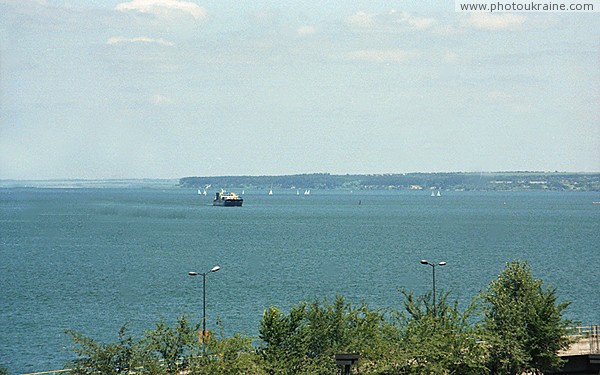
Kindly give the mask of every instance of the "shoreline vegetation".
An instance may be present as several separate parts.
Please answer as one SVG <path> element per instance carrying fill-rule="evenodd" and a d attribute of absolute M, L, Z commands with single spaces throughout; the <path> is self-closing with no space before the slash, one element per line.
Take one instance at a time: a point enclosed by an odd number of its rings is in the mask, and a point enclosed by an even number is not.
<path fill-rule="evenodd" d="M 321 299 L 299 302 L 286 312 L 273 305 L 266 308 L 259 323 L 259 334 L 257 338 L 237 333 L 229 337 L 223 335 L 222 327 L 217 321 L 217 332 L 200 331 L 200 323 L 192 323 L 184 313 L 173 326 L 160 321 L 139 340 L 131 336 L 125 324 L 119 332 L 117 342 L 103 343 L 70 329 L 65 332 L 73 341 L 72 349 L 76 357 L 67 364 L 68 374 L 130 374 L 132 368 L 138 374 L 243 374 L 252 375 L 332 374 L 336 372 L 335 353 L 360 353 L 357 372 L 364 375 L 439 374 L 485 374 L 510 375 L 526 373 L 536 374 L 559 370 L 565 362 L 557 353 L 569 347 L 568 328 L 572 322 L 562 317 L 570 302 L 559 302 L 556 297 L 556 289 L 533 277 L 527 262 L 516 260 L 506 264 L 503 271 L 463 309 L 449 299 L 449 293 L 443 291 L 437 301 L 431 294 L 417 295 L 405 290 L 398 291 L 403 298 L 399 308 L 372 308 L 363 303 L 354 306 L 339 295 L 333 300 Z"/>
<path fill-rule="evenodd" d="M 131 179 L 69 179 L 23 180 L 6 179 L 0 180 L 0 188 L 158 188 L 162 189 L 177 188 L 205 188 L 209 186 L 219 189 L 288 189 L 343 190 L 433 190 L 456 191 L 600 191 L 600 173 L 572 172 L 554 172 L 517 171 L 513 172 L 463 172 L 364 174 L 350 174 L 338 175 L 327 173 L 316 173 L 285 175 L 273 175 L 251 176 L 247 175 L 231 176 L 196 176 L 177 179 L 153 179 L 149 178 Z"/>
<path fill-rule="evenodd" d="M 334 190 L 434 190 L 457 191 L 600 191 L 600 173 L 535 172 L 497 172 L 475 173 L 450 172 L 448 173 L 426 173 L 333 175 L 328 173 L 322 173 L 270 176 L 229 176 L 207 177 L 184 177 L 179 180 L 179 186 L 187 188 L 202 188 L 208 186 L 230 189 L 265 189 L 269 187 L 280 189 L 311 189 Z"/>

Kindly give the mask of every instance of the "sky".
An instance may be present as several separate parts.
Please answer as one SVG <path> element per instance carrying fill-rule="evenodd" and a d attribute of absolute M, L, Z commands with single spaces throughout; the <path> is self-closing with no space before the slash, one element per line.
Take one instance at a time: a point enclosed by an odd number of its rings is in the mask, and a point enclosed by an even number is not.
<path fill-rule="evenodd" d="M 541 171 L 600 172 L 600 13 L 455 13 L 453 1 L 416 1 L 156 0 L 0 0 L 0 179 L 79 179 L 178 178 L 187 176 L 272 175 L 308 173 L 361 174 L 424 172 Z"/>

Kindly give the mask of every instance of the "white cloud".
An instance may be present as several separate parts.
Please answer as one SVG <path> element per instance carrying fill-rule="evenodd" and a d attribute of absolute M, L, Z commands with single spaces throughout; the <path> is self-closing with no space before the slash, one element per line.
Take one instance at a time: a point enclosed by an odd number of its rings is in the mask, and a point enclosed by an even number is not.
<path fill-rule="evenodd" d="M 460 56 L 456 53 L 452 51 L 446 50 L 442 55 L 442 61 L 448 64 L 456 64 L 460 62 L 461 61 Z"/>
<path fill-rule="evenodd" d="M 366 28 L 370 28 L 375 25 L 374 19 L 377 14 L 369 14 L 363 11 L 360 11 L 346 18 L 346 22 L 352 26 L 357 27 Z"/>
<path fill-rule="evenodd" d="M 346 18 L 346 23 L 355 28 L 370 29 L 380 31 L 396 31 L 404 29 L 417 30 L 427 29 L 428 28 L 435 23 L 435 19 L 415 16 L 407 12 L 392 10 L 386 13 L 367 13 L 363 11 L 360 11 Z"/>
<path fill-rule="evenodd" d="M 416 58 L 420 57 L 421 54 L 417 51 L 411 50 L 375 50 L 361 50 L 350 52 L 348 55 L 349 58 L 353 60 L 358 60 L 382 63 L 403 63 Z"/>
<path fill-rule="evenodd" d="M 134 11 L 152 14 L 161 17 L 169 16 L 175 13 L 182 13 L 190 15 L 197 20 L 202 20 L 207 17 L 207 13 L 205 9 L 194 3 L 190 2 L 175 0 L 131 0 L 133 1 L 117 4 L 116 9 L 120 11 Z"/>
<path fill-rule="evenodd" d="M 122 44 L 131 43 L 153 43 L 162 45 L 167 46 L 173 46 L 175 44 L 162 38 L 157 38 L 159 39 L 154 38 L 142 37 L 129 38 L 118 36 L 116 37 L 112 37 L 108 39 L 106 43 L 110 45 Z"/>
<path fill-rule="evenodd" d="M 174 101 L 172 98 L 158 94 L 156 94 L 150 98 L 150 102 L 155 105 L 158 106 L 162 106 L 169 105 L 174 103 Z"/>
<path fill-rule="evenodd" d="M 432 25 L 436 21 L 432 18 L 418 17 L 406 12 L 398 12 L 393 9 L 390 13 L 390 17 L 396 18 L 397 23 L 409 25 L 412 29 L 423 29 L 427 28 Z"/>
<path fill-rule="evenodd" d="M 302 26 L 296 30 L 297 35 L 302 36 L 307 36 L 316 34 L 317 30 L 315 27 L 311 26 Z"/>
<path fill-rule="evenodd" d="M 479 29 L 490 30 L 515 30 L 521 28 L 527 19 L 526 15 L 507 13 L 498 14 L 478 13 L 472 13 L 461 23 L 465 26 Z"/>
<path fill-rule="evenodd" d="M 440 25 L 442 26 L 438 26 L 433 30 L 434 34 L 439 35 L 445 36 L 454 35 L 456 32 L 454 27 L 450 25 Z"/>

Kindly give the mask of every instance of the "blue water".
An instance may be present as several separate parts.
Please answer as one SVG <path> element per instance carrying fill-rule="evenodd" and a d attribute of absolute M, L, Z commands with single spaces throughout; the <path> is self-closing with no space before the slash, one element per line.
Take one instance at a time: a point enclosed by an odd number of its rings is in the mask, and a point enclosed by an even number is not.
<path fill-rule="evenodd" d="M 243 208 L 212 207 L 210 197 L 201 197 L 189 189 L 12 189 L 0 189 L 0 366 L 15 372 L 30 372 L 62 368 L 72 355 L 64 330 L 69 328 L 104 341 L 114 341 L 119 328 L 126 322 L 137 336 L 161 319 L 172 322 L 185 311 L 200 320 L 202 308 L 202 278 L 187 276 L 188 271 L 205 272 L 218 263 L 222 270 L 207 276 L 207 325 L 214 329 L 217 317 L 222 321 L 226 335 L 241 331 L 255 336 L 263 310 L 271 304 L 285 309 L 302 300 L 340 294 L 355 302 L 365 301 L 374 307 L 401 307 L 400 287 L 422 293 L 431 289 L 431 268 L 419 264 L 420 259 L 449 262 L 435 273 L 438 290 L 449 290 L 463 305 L 495 278 L 508 260 L 521 259 L 529 261 L 535 275 L 556 287 L 560 299 L 573 301 L 566 315 L 585 324 L 600 323 L 600 204 L 600 193 L 518 192 L 446 192 L 439 199 L 420 191 L 314 192 L 309 196 L 296 196 L 294 191 L 277 192 L 269 198 L 265 191 L 246 191 Z"/>

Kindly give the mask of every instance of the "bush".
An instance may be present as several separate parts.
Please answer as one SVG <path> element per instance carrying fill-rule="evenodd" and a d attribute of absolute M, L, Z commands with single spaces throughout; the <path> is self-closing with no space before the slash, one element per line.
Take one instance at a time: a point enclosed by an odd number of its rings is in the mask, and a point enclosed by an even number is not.
<path fill-rule="evenodd" d="M 492 374 L 519 374 L 524 372 L 537 373 L 559 369 L 563 362 L 557 354 L 559 350 L 568 348 L 567 328 L 570 322 L 562 317 L 564 310 L 569 306 L 569 302 L 557 303 L 555 288 L 544 288 L 543 281 L 532 277 L 531 270 L 526 262 L 515 261 L 508 263 L 498 278 L 490 283 L 487 290 L 480 295 L 485 304 L 484 326 L 486 339 L 490 346 L 489 366 Z"/>
<path fill-rule="evenodd" d="M 138 342 L 122 326 L 116 343 L 102 343 L 72 331 L 67 331 L 77 345 L 73 350 L 78 356 L 70 365 L 76 374 L 127 374 L 131 369 L 140 374 L 241 374 L 255 375 L 330 374 L 336 371 L 334 355 L 338 353 L 361 353 L 357 371 L 363 374 L 503 374 L 538 373 L 559 368 L 562 362 L 556 353 L 570 344 L 566 336 L 569 322 L 561 317 L 569 302 L 557 303 L 555 289 L 543 287 L 543 281 L 532 278 L 530 267 L 524 262 L 514 261 L 462 312 L 457 302 L 448 303 L 449 293 L 442 293 L 434 309 L 431 293 L 419 297 L 402 290 L 404 301 L 402 311 L 373 309 L 364 304 L 354 306 L 339 295 L 332 301 L 325 299 L 298 303 L 286 313 L 273 306 L 265 310 L 259 326 L 259 342 L 255 347 L 251 338 L 241 334 L 225 337 L 221 326 L 219 334 L 199 342 L 200 325 L 191 323 L 184 313 L 172 327 L 161 321 Z M 8 373 L 0 369 L 0 375 Z"/>

